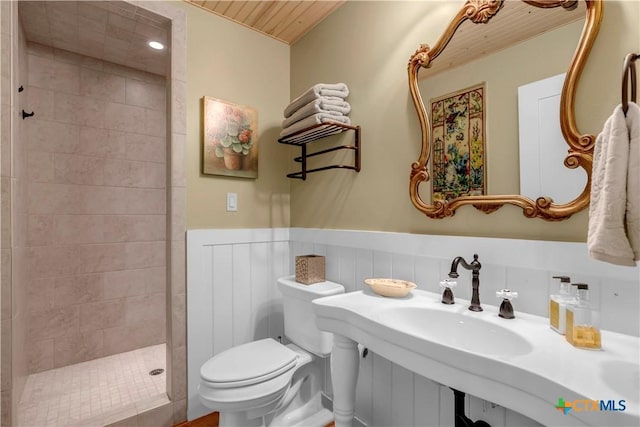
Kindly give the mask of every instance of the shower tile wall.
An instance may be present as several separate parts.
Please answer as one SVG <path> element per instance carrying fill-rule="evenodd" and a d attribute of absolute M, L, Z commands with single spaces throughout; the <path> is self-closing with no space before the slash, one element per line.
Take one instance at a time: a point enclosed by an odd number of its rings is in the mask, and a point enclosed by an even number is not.
<path fill-rule="evenodd" d="M 24 251 L 26 244 L 27 211 L 26 194 L 27 183 L 25 166 L 27 153 L 26 122 L 19 118 L 19 111 L 27 108 L 24 93 L 15 91 L 15 87 L 23 84 L 27 81 L 26 62 L 27 64 L 26 41 L 21 27 L 18 32 L 18 69 L 15 73 L 18 83 L 14 85 L 14 95 L 17 99 L 17 110 L 12 114 L 13 128 L 16 132 L 12 146 L 12 165 L 11 212 L 10 217 L 11 227 L 12 263 L 11 278 L 17 283 L 23 283 L 26 276 L 27 268 L 24 258 L 16 255 Z M 27 312 L 26 308 L 27 294 L 25 287 L 16 286 L 10 291 L 11 297 L 7 303 L 12 306 L 6 310 L 12 312 L 11 335 L 11 343 L 9 347 L 12 353 L 12 370 L 11 379 L 13 390 L 19 392 L 23 389 L 28 373 L 28 364 L 24 356 L 26 349 L 26 326 Z"/>
<path fill-rule="evenodd" d="M 24 243 L 13 231 L 26 229 L 26 210 L 24 200 L 17 194 L 25 188 L 24 170 L 21 166 L 25 157 L 24 141 L 14 138 L 23 128 L 19 115 L 22 103 L 17 90 L 19 81 L 25 80 L 24 67 L 27 55 L 19 51 L 26 43 L 19 27 L 16 2 L 0 2 L 0 95 L 0 188 L 0 227 L 1 265 L 0 286 L 1 312 L 0 345 L 1 349 L 0 380 L 1 402 L 0 425 L 11 425 L 12 390 L 22 391 L 27 374 L 27 367 L 21 352 L 24 350 L 26 328 L 24 327 L 25 311 L 16 309 L 11 305 L 22 303 L 26 298 L 26 293 L 20 289 L 12 290 L 11 279 L 19 280 L 24 270 L 16 253 Z"/>
<path fill-rule="evenodd" d="M 27 339 L 29 372 L 36 372 L 164 342 L 166 333 L 165 295 L 166 231 L 166 78 L 76 54 L 29 43 L 27 51 L 28 80 L 26 109 L 35 111 L 35 117 L 26 120 L 27 146 L 27 246 L 23 255 L 27 261 L 28 322 Z"/>

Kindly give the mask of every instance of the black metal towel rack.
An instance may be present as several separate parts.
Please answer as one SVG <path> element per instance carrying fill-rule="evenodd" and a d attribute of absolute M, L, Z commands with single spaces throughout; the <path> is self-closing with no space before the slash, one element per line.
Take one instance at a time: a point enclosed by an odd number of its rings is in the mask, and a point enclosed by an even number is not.
<path fill-rule="evenodd" d="M 623 67 L 622 82 L 622 109 L 625 115 L 628 111 L 629 93 L 631 94 L 631 101 L 636 103 L 636 70 L 635 63 L 636 59 L 640 58 L 640 54 L 630 53 L 625 56 Z M 630 88 L 628 87 L 630 82 Z"/>
<path fill-rule="evenodd" d="M 293 178 L 306 180 L 307 174 L 332 169 L 347 169 L 359 172 L 360 170 L 361 157 L 360 150 L 360 126 L 354 126 L 336 122 L 326 122 L 314 125 L 278 139 L 279 143 L 298 146 L 301 146 L 301 155 L 294 158 L 294 162 L 301 163 L 301 170 L 293 173 L 287 174 L 287 178 Z M 310 169 L 307 168 L 307 160 L 312 157 L 336 151 L 340 150 L 349 150 L 354 152 L 354 161 L 352 165 L 336 164 Z M 340 133 L 351 130 L 355 133 L 353 145 L 342 145 L 311 153 L 307 153 L 307 144 L 322 138 L 335 134 Z"/>

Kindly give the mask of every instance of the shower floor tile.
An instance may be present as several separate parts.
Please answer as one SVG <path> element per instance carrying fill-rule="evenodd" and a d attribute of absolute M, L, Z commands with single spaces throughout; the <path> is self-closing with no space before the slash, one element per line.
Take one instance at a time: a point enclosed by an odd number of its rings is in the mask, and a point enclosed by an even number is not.
<path fill-rule="evenodd" d="M 18 409 L 18 427 L 60 427 L 64 426 L 85 427 L 101 427 L 135 415 L 148 409 L 169 402 L 166 393 L 166 372 L 153 376 L 148 373 L 155 368 L 165 369 L 166 359 L 166 345 L 161 344 L 34 374 L 28 376 Z"/>

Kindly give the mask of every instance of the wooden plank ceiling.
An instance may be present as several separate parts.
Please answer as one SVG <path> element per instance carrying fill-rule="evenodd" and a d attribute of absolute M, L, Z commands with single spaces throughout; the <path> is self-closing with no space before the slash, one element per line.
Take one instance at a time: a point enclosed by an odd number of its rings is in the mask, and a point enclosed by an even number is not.
<path fill-rule="evenodd" d="M 294 43 L 333 12 L 346 2 L 342 0 L 328 0 L 320 1 L 316 0 L 294 1 L 253 0 L 245 1 L 240 0 L 226 1 L 184 0 L 187 2 L 246 26 L 290 45 Z"/>

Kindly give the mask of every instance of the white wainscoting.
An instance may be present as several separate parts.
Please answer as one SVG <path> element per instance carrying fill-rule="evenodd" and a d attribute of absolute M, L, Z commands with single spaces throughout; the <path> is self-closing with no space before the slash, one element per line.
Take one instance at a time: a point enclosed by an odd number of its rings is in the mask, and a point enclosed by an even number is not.
<path fill-rule="evenodd" d="M 416 282 L 421 289 L 439 292 L 439 281 L 447 276 L 453 257 L 460 255 L 470 260 L 476 252 L 482 264 L 480 294 L 483 305 L 498 305 L 494 292 L 507 286 L 520 294 L 514 305 L 516 316 L 519 311 L 546 316 L 549 290 L 556 286 L 552 275 L 570 275 L 574 282 L 589 282 L 594 304 L 602 311 L 602 328 L 638 336 L 640 288 L 638 268 L 618 267 L 590 260 L 586 254 L 586 244 L 553 242 L 341 230 L 293 229 L 228 230 L 191 230 L 187 232 L 188 340 L 189 419 L 194 419 L 207 412 L 197 400 L 197 387 L 200 367 L 211 355 L 237 344 L 258 338 L 282 335 L 282 321 L 275 279 L 292 272 L 294 255 L 314 253 L 326 256 L 326 279 L 345 285 L 347 292 L 361 289 L 364 278 L 376 276 L 399 278 Z M 373 353 L 361 360 L 357 391 L 356 416 L 368 426 L 453 426 L 453 396 L 450 389 L 413 373 Z M 488 421 L 493 427 L 540 426 L 536 422 L 514 412 L 473 397 L 467 397 L 467 417 Z M 461 269 L 455 294 L 460 298 L 470 299 L 471 272 Z M 332 396 L 329 369 L 325 373 L 325 394 Z M 549 396 L 549 410 L 555 410 L 553 406 L 559 396 Z"/>
<path fill-rule="evenodd" d="M 192 420 L 211 412 L 200 403 L 197 392 L 200 366 L 212 356 L 233 346 L 263 338 L 283 336 L 282 308 L 280 295 L 276 285 L 276 278 L 289 274 L 290 268 L 289 243 L 289 229 L 207 229 L 187 231 L 187 280 L 188 398 L 188 419 Z"/>
<path fill-rule="evenodd" d="M 557 280 L 551 276 L 569 275 L 574 283 L 588 283 L 592 304 L 601 311 L 603 329 L 636 336 L 640 336 L 640 269 L 636 267 L 621 267 L 589 259 L 585 243 L 579 243 L 451 236 L 440 236 L 398 233 L 342 230 L 328 230 L 291 228 L 292 256 L 304 253 L 314 253 L 326 256 L 327 279 L 344 285 L 347 291 L 361 290 L 365 277 L 392 277 L 416 282 L 419 288 L 440 293 L 439 282 L 446 277 L 454 257 L 461 256 L 470 262 L 477 253 L 482 266 L 480 273 L 480 295 L 482 304 L 499 305 L 500 300 L 495 297 L 495 292 L 506 287 L 520 294 L 513 303 L 516 312 L 521 311 L 543 316 L 548 315 L 548 296 L 550 291 L 558 288 Z M 471 273 L 459 267 L 460 278 L 454 293 L 457 297 L 471 299 Z"/>

